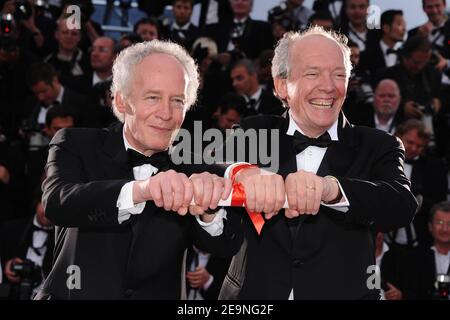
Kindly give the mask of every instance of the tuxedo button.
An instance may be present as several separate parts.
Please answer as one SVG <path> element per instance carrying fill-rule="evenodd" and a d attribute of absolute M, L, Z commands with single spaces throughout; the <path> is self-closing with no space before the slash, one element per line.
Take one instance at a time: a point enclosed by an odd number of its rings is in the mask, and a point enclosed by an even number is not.
<path fill-rule="evenodd" d="M 296 259 L 294 260 L 293 261 L 293 267 L 295 268 L 299 268 L 304 265 L 304 262 L 300 261 L 302 260 Z"/>
<path fill-rule="evenodd" d="M 131 297 L 133 295 L 134 291 L 131 289 L 126 289 L 124 293 L 124 296 L 127 297 Z"/>

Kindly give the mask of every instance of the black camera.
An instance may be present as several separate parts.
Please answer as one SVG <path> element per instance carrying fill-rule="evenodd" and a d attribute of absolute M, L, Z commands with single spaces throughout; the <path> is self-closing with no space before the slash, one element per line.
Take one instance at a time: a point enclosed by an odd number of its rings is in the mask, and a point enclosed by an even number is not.
<path fill-rule="evenodd" d="M 16 50 L 18 45 L 17 40 L 15 26 L 15 22 L 13 16 L 10 14 L 5 14 L 0 17 L 0 49 L 1 49 L 7 52 L 12 52 Z"/>
<path fill-rule="evenodd" d="M 445 274 L 439 274 L 436 276 L 435 287 L 435 298 L 437 299 L 444 300 L 448 300 L 450 297 L 450 276 Z"/>
<path fill-rule="evenodd" d="M 293 20 L 291 15 L 285 2 L 282 2 L 280 5 L 273 8 L 268 12 L 268 20 L 271 24 L 275 24 L 275 23 L 279 24 L 285 29 L 288 31 L 297 29 L 298 27 L 297 23 Z"/>
<path fill-rule="evenodd" d="M 12 265 L 12 269 L 16 274 L 18 276 L 22 279 L 22 281 L 25 279 L 30 279 L 34 280 L 34 282 L 40 281 L 41 279 L 41 270 L 39 266 L 38 266 L 32 261 L 28 259 L 24 259 L 23 262 L 19 263 L 13 263 Z"/>
<path fill-rule="evenodd" d="M 13 263 L 11 268 L 14 273 L 21 278 L 18 290 L 15 294 L 19 300 L 29 300 L 31 297 L 34 288 L 39 285 L 42 281 L 42 273 L 41 268 L 32 261 L 28 259 L 24 259 L 22 263 Z"/>

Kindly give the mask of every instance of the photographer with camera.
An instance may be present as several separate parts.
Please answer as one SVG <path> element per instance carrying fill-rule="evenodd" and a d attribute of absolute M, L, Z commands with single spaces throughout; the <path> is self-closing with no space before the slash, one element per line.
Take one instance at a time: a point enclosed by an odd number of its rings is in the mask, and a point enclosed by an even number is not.
<path fill-rule="evenodd" d="M 449 286 L 448 277 L 450 273 L 450 201 L 444 201 L 436 204 L 431 210 L 429 214 L 429 218 L 428 227 L 433 237 L 434 241 L 433 246 L 422 248 L 416 252 L 415 261 L 418 273 L 416 278 L 418 282 L 418 298 L 423 299 L 430 299 L 449 300 Z"/>
<path fill-rule="evenodd" d="M 299 30 L 305 28 L 308 24 L 309 19 L 313 12 L 312 10 L 308 8 L 303 5 L 304 0 L 286 0 L 288 1 L 283 1 L 278 5 L 269 10 L 268 15 L 268 20 L 272 25 L 277 22 L 284 26 L 288 31 L 293 30 Z"/>
<path fill-rule="evenodd" d="M 12 14 L 13 20 L 16 30 L 18 42 L 22 50 L 29 50 L 39 56 L 44 46 L 45 39 L 41 30 L 37 26 L 35 16 L 35 8 L 31 4 L 29 0 L 22 0 L 20 1 L 10 0 L 0 1 L 0 15 Z"/>
<path fill-rule="evenodd" d="M 218 23 L 206 25 L 204 29 L 204 35 L 213 39 L 216 43 L 218 47 L 219 53 L 228 53 L 237 56 L 236 51 L 239 53 L 239 59 L 243 58 L 256 59 L 261 52 L 266 49 L 272 49 L 273 43 L 271 28 L 270 24 L 264 21 L 254 20 L 250 17 L 250 13 L 253 7 L 253 0 L 229 0 L 233 13 L 233 19 L 223 23 Z"/>
<path fill-rule="evenodd" d="M 35 213 L 33 216 L 11 221 L 5 224 L 1 233 L 1 261 L 4 262 L 4 268 L 5 280 L 12 284 L 10 296 L 11 299 L 30 299 L 34 290 L 39 286 L 51 269 L 53 257 L 54 237 L 53 225 L 45 216 L 44 210 L 41 201 L 41 193 L 40 188 L 36 191 L 34 202 Z"/>
<path fill-rule="evenodd" d="M 379 79 L 391 78 L 399 85 L 404 104 L 404 109 L 400 111 L 403 113 L 405 118 L 411 118 L 422 119 L 425 123 L 431 132 L 432 128 L 433 117 L 441 110 L 441 102 L 439 98 L 441 83 L 441 73 L 429 65 L 429 61 L 432 53 L 431 45 L 427 38 L 416 36 L 407 40 L 404 44 L 401 53 L 401 63 L 388 68 L 379 74 Z"/>

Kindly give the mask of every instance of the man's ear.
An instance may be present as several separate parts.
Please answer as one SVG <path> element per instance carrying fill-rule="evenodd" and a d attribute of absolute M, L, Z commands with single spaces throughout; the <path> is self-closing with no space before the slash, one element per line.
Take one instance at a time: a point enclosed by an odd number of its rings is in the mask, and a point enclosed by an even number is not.
<path fill-rule="evenodd" d="M 126 102 L 122 95 L 118 92 L 117 91 L 114 97 L 115 104 L 117 108 L 117 110 L 121 113 L 125 113 L 126 111 Z"/>
<path fill-rule="evenodd" d="M 275 77 L 274 81 L 274 85 L 277 96 L 283 100 L 287 100 L 287 79 L 282 78 L 278 77 Z"/>

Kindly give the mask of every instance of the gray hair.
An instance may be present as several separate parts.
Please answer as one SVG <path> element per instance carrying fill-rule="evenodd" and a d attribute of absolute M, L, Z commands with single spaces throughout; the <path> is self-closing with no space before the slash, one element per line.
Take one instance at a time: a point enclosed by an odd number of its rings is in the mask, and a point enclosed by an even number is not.
<path fill-rule="evenodd" d="M 308 36 L 315 35 L 319 35 L 334 41 L 337 43 L 343 54 L 344 59 L 344 63 L 347 79 L 348 80 L 350 76 L 352 68 L 350 57 L 351 53 L 350 49 L 347 45 L 348 40 L 346 36 L 333 31 L 328 31 L 319 26 L 312 26 L 302 32 L 289 32 L 285 33 L 282 39 L 280 39 L 275 49 L 275 53 L 272 62 L 272 78 L 278 77 L 286 80 L 289 76 L 291 71 L 290 50 L 294 43 Z"/>
<path fill-rule="evenodd" d="M 113 101 L 113 111 L 116 117 L 122 122 L 124 121 L 124 115 L 118 111 L 114 97 L 118 93 L 124 96 L 129 95 L 133 77 L 135 66 L 142 62 L 144 58 L 152 54 L 157 53 L 166 54 L 175 58 L 184 68 L 189 78 L 187 87 L 186 108 L 187 110 L 195 103 L 197 96 L 197 92 L 199 85 L 199 78 L 198 69 L 196 64 L 192 57 L 188 54 L 184 48 L 177 44 L 169 41 L 162 41 L 154 40 L 135 44 L 123 50 L 115 60 L 113 67 L 113 72 L 111 90 Z"/>
<path fill-rule="evenodd" d="M 436 203 L 430 210 L 428 218 L 429 218 L 429 222 L 432 222 L 438 210 L 439 211 L 440 211 L 447 214 L 450 213 L 450 201 L 441 201 L 443 202 Z"/>

